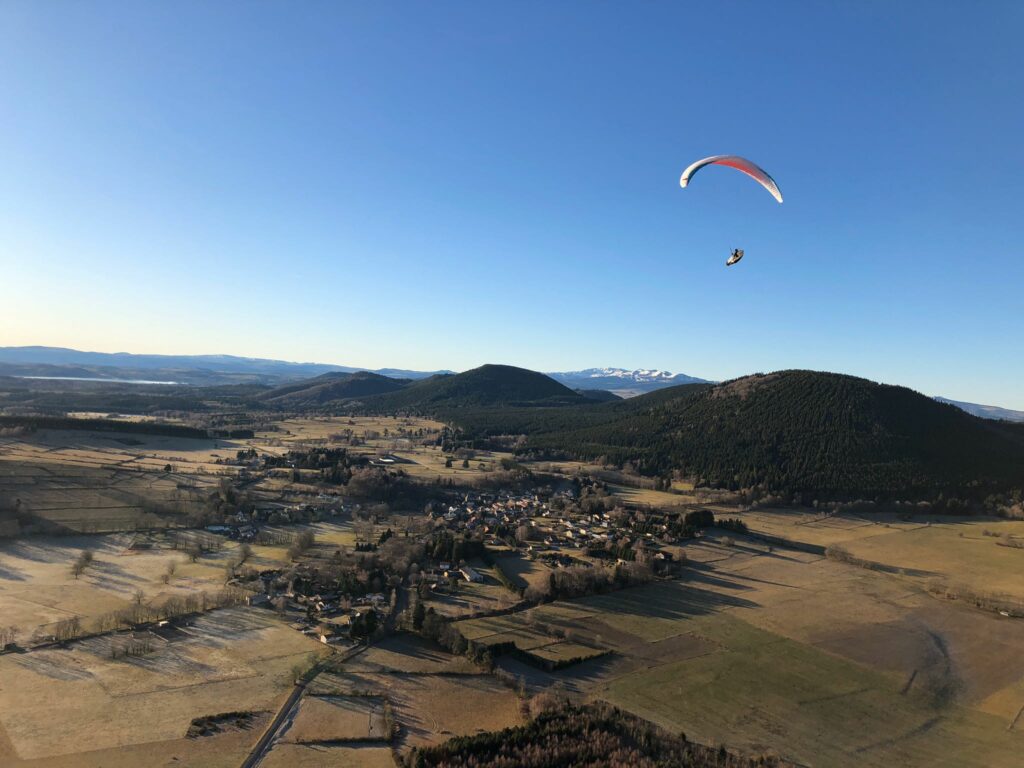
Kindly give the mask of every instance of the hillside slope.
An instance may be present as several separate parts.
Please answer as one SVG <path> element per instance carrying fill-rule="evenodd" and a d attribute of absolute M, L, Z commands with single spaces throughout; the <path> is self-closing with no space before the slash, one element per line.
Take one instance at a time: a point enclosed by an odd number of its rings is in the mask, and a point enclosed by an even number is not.
<path fill-rule="evenodd" d="M 411 380 L 393 378 L 365 371 L 351 373 L 332 372 L 310 379 L 273 389 L 265 393 L 260 399 L 269 405 L 277 407 L 296 408 L 316 407 L 330 402 L 364 397 L 398 391 L 409 385 Z"/>
<path fill-rule="evenodd" d="M 767 490 L 833 497 L 930 497 L 952 489 L 978 497 L 992 491 L 1024 487 L 1024 431 L 1012 425 L 986 421 L 902 387 L 882 385 L 854 377 L 807 371 L 787 371 L 751 376 L 714 386 L 693 385 L 660 391 L 622 402 L 564 411 L 546 419 L 513 412 L 501 415 L 469 414 L 460 422 L 469 434 L 509 432 L 508 427 L 523 426 L 530 449 L 632 464 L 645 474 L 662 474 L 678 470 L 706 485 L 736 489 L 759 486 Z"/>
<path fill-rule="evenodd" d="M 552 406 L 574 405 L 591 401 L 541 373 L 511 366 L 489 364 L 458 374 L 436 376 L 412 383 L 400 391 L 363 399 L 363 407 L 380 411 L 415 411 L 423 413 L 438 413 L 449 410 L 476 407 Z"/>

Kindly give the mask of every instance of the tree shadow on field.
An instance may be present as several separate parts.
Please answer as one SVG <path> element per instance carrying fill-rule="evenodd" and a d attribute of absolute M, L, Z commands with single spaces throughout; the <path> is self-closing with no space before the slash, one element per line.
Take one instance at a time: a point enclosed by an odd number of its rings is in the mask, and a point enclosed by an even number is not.
<path fill-rule="evenodd" d="M 451 660 L 452 656 L 439 646 L 429 646 L 425 640 L 411 636 L 398 636 L 394 638 L 388 638 L 376 645 L 380 649 L 396 655 L 419 660 L 433 661 L 443 663 Z"/>
<path fill-rule="evenodd" d="M 93 679 L 92 673 L 74 665 L 71 655 L 66 651 L 57 651 L 45 650 L 22 654 L 13 657 L 14 663 L 23 668 L 49 678 L 68 682 Z"/>
<path fill-rule="evenodd" d="M 150 583 L 142 577 L 127 571 L 120 565 L 106 561 L 94 561 L 85 572 L 84 577 L 90 585 L 109 591 L 130 593 L 138 589 L 140 584 Z"/>
<path fill-rule="evenodd" d="M 595 604 L 601 612 L 635 617 L 639 620 L 681 621 L 690 618 L 713 614 L 729 608 L 757 608 L 760 604 L 746 598 L 731 594 L 726 590 L 740 592 L 749 591 L 753 588 L 719 575 L 713 575 L 706 570 L 695 570 L 686 581 L 679 581 L 636 588 L 629 588 L 600 596 Z"/>
<path fill-rule="evenodd" d="M 730 590 L 739 591 L 753 590 L 751 586 L 735 581 L 733 576 L 727 577 L 714 571 L 713 567 L 704 563 L 694 563 L 686 569 L 682 583 L 688 585 L 698 584 Z"/>
<path fill-rule="evenodd" d="M 23 572 L 13 567 L 8 563 L 0 559 L 0 581 L 26 581 L 27 577 Z"/>
<path fill-rule="evenodd" d="M 222 609 L 197 617 L 190 626 L 191 641 L 197 644 L 214 647 L 222 647 L 238 640 L 249 633 L 275 626 L 279 626 L 273 617 L 260 611 L 260 609 L 248 609 L 240 607 Z"/>

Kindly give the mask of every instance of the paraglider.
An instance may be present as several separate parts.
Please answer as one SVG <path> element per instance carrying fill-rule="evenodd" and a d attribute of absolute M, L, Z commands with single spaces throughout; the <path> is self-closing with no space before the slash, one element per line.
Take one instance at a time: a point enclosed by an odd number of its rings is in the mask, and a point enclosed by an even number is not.
<path fill-rule="evenodd" d="M 688 186 L 693 175 L 703 168 L 710 165 L 721 165 L 738 170 L 752 178 L 756 181 L 774 197 L 777 202 L 781 204 L 783 200 L 779 187 L 769 174 L 753 162 L 742 157 L 733 155 L 716 155 L 699 160 L 686 168 L 680 178 L 680 185 L 683 189 Z M 727 267 L 737 264 L 744 256 L 744 250 L 735 248 L 726 262 Z"/>
<path fill-rule="evenodd" d="M 680 178 L 680 186 L 686 189 L 692 177 L 696 172 L 709 165 L 723 165 L 741 171 L 757 181 L 781 204 L 783 200 L 780 189 L 769 174 L 750 160 L 734 155 L 718 155 L 705 158 L 692 164 L 684 170 Z"/>

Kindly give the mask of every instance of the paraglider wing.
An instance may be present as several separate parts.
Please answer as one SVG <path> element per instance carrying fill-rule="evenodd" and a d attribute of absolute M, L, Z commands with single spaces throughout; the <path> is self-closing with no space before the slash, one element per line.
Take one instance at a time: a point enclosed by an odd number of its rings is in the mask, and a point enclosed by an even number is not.
<path fill-rule="evenodd" d="M 732 155 L 719 155 L 705 158 L 694 163 L 685 169 L 680 179 L 680 186 L 686 188 L 693 174 L 708 165 L 723 165 L 743 172 L 757 181 L 781 204 L 783 200 L 781 192 L 775 182 L 768 173 L 751 161 L 741 157 Z"/>

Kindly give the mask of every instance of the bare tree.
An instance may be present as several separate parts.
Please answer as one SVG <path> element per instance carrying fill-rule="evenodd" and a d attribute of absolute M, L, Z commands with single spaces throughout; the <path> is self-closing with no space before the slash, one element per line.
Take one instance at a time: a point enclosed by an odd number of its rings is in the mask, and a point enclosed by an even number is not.
<path fill-rule="evenodd" d="M 79 637 L 82 633 L 81 623 L 79 617 L 75 616 L 57 622 L 54 631 L 54 636 L 58 641 L 63 642 Z"/>
<path fill-rule="evenodd" d="M 73 563 L 71 569 L 71 573 L 76 579 L 86 571 L 87 567 L 94 561 L 94 551 L 86 549 L 81 552 Z"/>
<path fill-rule="evenodd" d="M 18 628 L 12 625 L 13 626 L 0 627 L 0 650 L 2 650 L 9 646 L 14 645 L 19 631 Z"/>
<path fill-rule="evenodd" d="M 242 543 L 239 548 L 238 563 L 240 565 L 244 564 L 253 554 L 252 546 L 247 543 Z"/>

